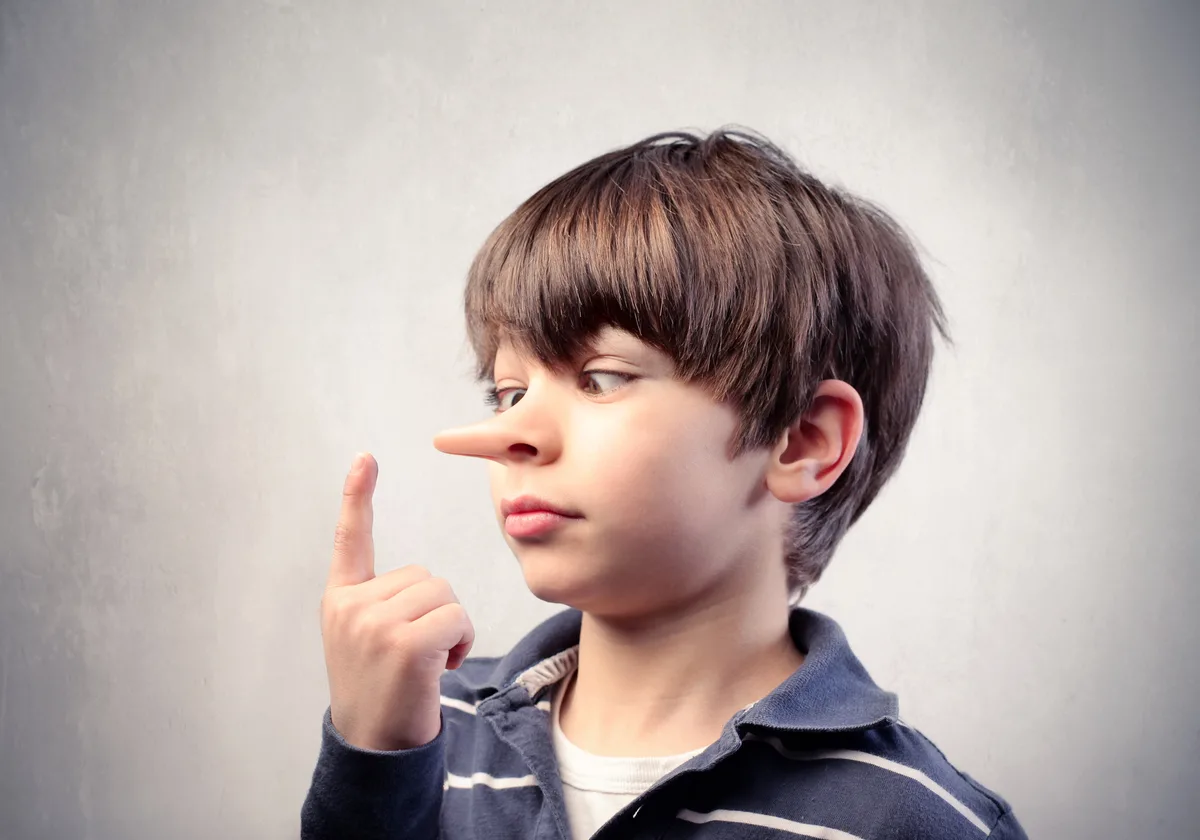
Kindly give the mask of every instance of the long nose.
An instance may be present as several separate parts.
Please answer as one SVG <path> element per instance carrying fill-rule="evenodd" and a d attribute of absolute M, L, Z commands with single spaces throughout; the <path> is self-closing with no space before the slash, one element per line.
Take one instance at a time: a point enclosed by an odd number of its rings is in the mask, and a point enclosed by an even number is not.
<path fill-rule="evenodd" d="M 521 419 L 520 415 L 529 408 L 522 399 L 519 408 L 515 406 L 506 411 L 474 424 L 442 431 L 433 438 L 434 448 L 448 454 L 482 458 L 503 463 L 518 459 L 531 459 L 540 460 L 554 457 L 553 434 L 547 430 L 535 431 L 531 429 L 528 422 Z"/>

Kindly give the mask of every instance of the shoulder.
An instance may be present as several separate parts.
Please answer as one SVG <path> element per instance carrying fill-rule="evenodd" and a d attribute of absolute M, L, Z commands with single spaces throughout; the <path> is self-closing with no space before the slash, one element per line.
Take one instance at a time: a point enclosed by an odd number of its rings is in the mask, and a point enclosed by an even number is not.
<path fill-rule="evenodd" d="M 874 728 L 861 733 L 861 746 L 872 751 L 885 761 L 893 761 L 930 781 L 935 781 L 948 792 L 964 798 L 977 798 L 1003 810 L 1008 806 L 1002 798 L 953 764 L 943 751 L 919 729 L 901 720 L 893 720 L 887 725 Z"/>
<path fill-rule="evenodd" d="M 778 792 L 769 802 L 758 802 L 786 820 L 837 829 L 860 838 L 893 837 L 932 840 L 974 838 L 997 840 L 1023 840 L 1024 836 L 1006 800 L 955 767 L 927 737 L 912 727 L 897 721 L 866 730 L 847 733 L 827 733 L 816 737 L 774 737 L 766 733 L 748 734 L 747 750 L 754 766 L 749 775 L 758 777 L 758 796 L 769 787 Z"/>
<path fill-rule="evenodd" d="M 947 832 L 928 836 L 958 837 L 963 836 L 993 837 L 997 840 L 1025 835 L 1005 832 L 1003 826 L 1017 827 L 1010 804 L 1000 795 L 987 787 L 953 764 L 941 749 L 920 730 L 896 719 L 888 725 L 869 730 L 861 734 L 861 743 L 857 745 L 863 754 L 862 759 L 897 781 L 892 790 L 898 804 L 909 800 L 918 820 L 928 817 Z M 975 832 L 965 831 L 969 824 Z"/>

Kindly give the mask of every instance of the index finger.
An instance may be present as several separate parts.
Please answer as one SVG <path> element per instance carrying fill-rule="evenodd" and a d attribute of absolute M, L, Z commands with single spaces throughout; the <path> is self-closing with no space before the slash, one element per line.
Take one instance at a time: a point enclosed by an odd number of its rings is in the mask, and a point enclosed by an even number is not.
<path fill-rule="evenodd" d="M 339 518 L 335 531 L 334 546 L 327 587 L 354 585 L 374 578 L 373 514 L 372 497 L 377 477 L 376 463 L 370 453 L 359 453 L 345 481 Z"/>

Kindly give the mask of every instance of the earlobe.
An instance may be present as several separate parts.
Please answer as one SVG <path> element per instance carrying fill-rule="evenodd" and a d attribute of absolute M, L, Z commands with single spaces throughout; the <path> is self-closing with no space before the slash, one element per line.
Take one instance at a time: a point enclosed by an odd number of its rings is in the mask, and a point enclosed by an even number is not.
<path fill-rule="evenodd" d="M 767 467 L 766 480 L 769 490 L 780 500 L 790 504 L 797 504 L 816 497 L 833 485 L 849 464 L 857 448 L 863 429 L 863 410 L 861 398 L 853 387 L 841 380 L 826 380 L 820 383 L 808 408 L 786 432 L 773 451 Z"/>

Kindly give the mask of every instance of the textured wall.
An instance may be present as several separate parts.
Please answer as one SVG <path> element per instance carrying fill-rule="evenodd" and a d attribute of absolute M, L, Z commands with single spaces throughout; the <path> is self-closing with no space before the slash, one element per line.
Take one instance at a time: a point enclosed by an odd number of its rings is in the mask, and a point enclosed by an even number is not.
<path fill-rule="evenodd" d="M 1008 797 L 1035 838 L 1184 838 L 1200 823 L 1200 634 L 1197 629 L 1198 316 L 1200 15 L 1194 3 L 644 3 L 150 2 L 2 0 L 0 29 L 0 839 L 295 837 L 327 699 L 317 614 L 344 473 L 356 449 L 371 449 L 381 464 L 375 528 L 382 569 L 418 561 L 449 577 L 477 623 L 480 655 L 499 653 L 555 608 L 530 597 L 491 517 L 484 466 L 435 453 L 431 435 L 487 412 L 470 381 L 458 299 L 467 263 L 490 229 L 536 187 L 586 158 L 658 130 L 739 123 L 767 133 L 823 176 L 865 193 L 895 213 L 920 241 L 947 305 L 958 345 L 941 351 L 924 417 L 901 473 L 850 537 L 809 603 L 838 617 L 873 674 L 961 768 Z"/>

